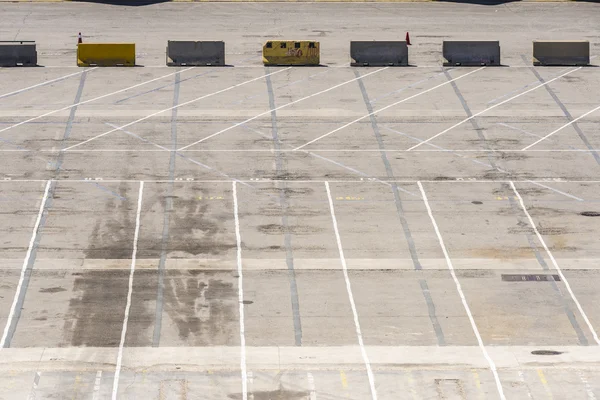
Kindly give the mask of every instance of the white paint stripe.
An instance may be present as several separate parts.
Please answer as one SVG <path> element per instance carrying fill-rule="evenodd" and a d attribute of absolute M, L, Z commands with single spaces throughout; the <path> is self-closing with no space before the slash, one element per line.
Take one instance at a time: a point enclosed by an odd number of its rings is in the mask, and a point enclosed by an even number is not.
<path fill-rule="evenodd" d="M 558 132 L 574 123 L 590 114 L 598 110 L 600 110 L 600 106 L 599 106 L 576 118 L 565 124 L 559 128 L 533 143 L 531 145 L 527 146 L 521 150 L 523 151 L 527 150 Z"/>
<path fill-rule="evenodd" d="M 308 99 L 330 91 L 342 86 L 346 85 L 350 83 L 364 78 L 368 76 L 382 71 L 390 67 L 385 67 L 356 78 L 349 80 L 324 90 L 312 94 L 291 102 L 285 104 L 275 108 L 256 115 L 243 121 L 230 126 L 206 137 L 183 147 L 179 148 L 178 151 L 180 151 L 205 141 L 211 138 L 242 125 L 243 125 L 264 115 L 266 115 L 278 110 Z"/>
<path fill-rule="evenodd" d="M 333 202 L 330 189 L 329 182 L 325 181 L 325 186 L 328 198 L 333 225 L 334 229 L 341 263 L 350 304 L 352 309 L 357 337 L 361 352 L 365 365 L 371 390 L 372 400 L 377 400 L 377 393 L 374 380 L 374 377 L 367 353 L 364 344 L 358 315 L 348 274 L 348 271 L 337 223 Z"/>
<path fill-rule="evenodd" d="M 531 392 L 527 383 L 525 379 L 524 373 L 520 370 L 519 369 L 518 373 L 520 380 L 523 384 L 527 391 L 527 395 L 529 399 L 533 399 Z"/>
<path fill-rule="evenodd" d="M 326 137 L 351 125 L 364 119 L 397 105 L 422 95 L 434 90 L 438 88 L 449 84 L 455 81 L 477 72 L 485 68 L 486 67 L 482 67 L 475 70 L 453 79 L 416 94 L 408 97 L 396 102 L 389 105 L 376 110 L 366 115 L 356 119 L 323 135 L 304 144 L 294 149 L 296 151 L 321 139 Z"/>
<path fill-rule="evenodd" d="M 24 92 L 35 88 L 38 87 L 47 85 L 57 81 L 63 80 L 73 76 L 79 75 L 87 71 L 91 71 L 98 68 L 99 67 L 95 67 L 91 68 L 74 73 L 70 74 L 60 77 L 47 81 L 42 82 L 28 87 L 11 92 L 0 95 L 0 99 L 16 94 Z"/>
<path fill-rule="evenodd" d="M 96 376 L 94 384 L 92 400 L 98 400 L 100 395 L 99 393 L 101 385 L 102 370 L 98 370 Z"/>
<path fill-rule="evenodd" d="M 247 373 L 248 379 L 248 383 L 249 387 L 248 392 L 249 390 L 248 396 L 248 400 L 254 400 L 254 377 L 252 371 L 248 371 Z"/>
<path fill-rule="evenodd" d="M 586 378 L 582 370 L 577 370 L 577 374 L 579 378 L 584 385 L 585 387 L 588 400 L 596 400 L 596 397 L 591 386 Z"/>
<path fill-rule="evenodd" d="M 0 340 L 0 353 L 4 347 L 10 327 L 15 311 L 20 291 L 24 281 L 25 275 L 37 234 L 44 209 L 48 196 L 52 181 L 53 180 L 48 180 L 46 184 L 44 193 L 42 199 L 33 231 L 22 267 L 18 285 L 16 289 L 11 308 L 7 319 L 2 338 Z"/>
<path fill-rule="evenodd" d="M 434 217 L 427 197 L 420 180 L 417 184 L 421 192 L 427 211 L 432 223 L 447 263 L 448 268 L 455 283 L 458 292 L 467 315 L 471 324 L 472 329 L 477 339 L 480 348 L 484 356 L 487 361 L 495 380 L 497 389 L 500 399 L 505 400 L 506 398 L 504 394 L 501 382 L 494 362 L 488 353 L 484 345 L 478 329 L 475 322 L 465 296 L 462 290 L 461 285 L 455 273 L 453 265 Z"/>
<path fill-rule="evenodd" d="M 242 400 L 248 400 L 247 376 L 246 365 L 246 346 L 245 339 L 244 308 L 243 279 L 242 258 L 241 239 L 239 218 L 238 211 L 237 186 L 237 182 L 232 182 L 234 207 L 234 215 L 237 249 L 237 261 L 238 283 L 239 320 L 240 328 L 240 364 L 242 383 Z"/>
<path fill-rule="evenodd" d="M 28 400 L 35 400 L 37 396 L 36 393 L 37 389 L 39 385 L 39 382 L 41 378 L 41 373 L 42 372 L 38 371 L 35 373 L 34 380 L 32 386 L 32 387 L 28 396 Z"/>
<path fill-rule="evenodd" d="M 165 112 L 185 106 L 209 97 L 217 95 L 258 80 L 268 76 L 274 75 L 290 69 L 292 67 L 288 67 L 277 71 L 230 86 L 224 89 L 219 90 L 176 105 L 153 113 L 121 126 L 108 131 L 76 144 L 62 150 L 66 151 L 104 136 L 116 131 L 133 125 Z"/>
<path fill-rule="evenodd" d="M 518 199 L 520 204 L 532 227 L 538 239 L 542 245 L 565 286 L 575 304 L 593 336 L 597 344 L 600 345 L 600 340 L 596 332 L 583 309 L 571 288 L 569 283 L 551 252 L 547 246 L 542 236 L 539 232 L 532 218 L 527 209 L 521 196 L 517 190 L 513 181 L 509 181 L 515 195 Z"/>
<path fill-rule="evenodd" d="M 0 129 L 0 133 L 8 130 L 47 116 L 85 104 L 92 102 L 117 94 L 160 80 L 174 75 L 178 73 L 181 73 L 194 68 L 195 67 L 192 67 L 176 72 L 169 74 L 147 81 L 113 92 L 77 103 L 55 110 L 45 113 L 35 117 L 30 118 L 24 121 L 14 124 L 2 129 Z"/>
<path fill-rule="evenodd" d="M 410 151 L 444 134 L 458 126 L 480 115 L 515 99 L 526 94 L 535 90 L 565 76 L 581 69 L 583 67 L 579 67 L 558 76 L 550 80 L 544 82 L 526 91 L 522 92 L 503 101 L 487 108 L 468 117 L 446 129 L 416 145 L 407 150 Z"/>
<path fill-rule="evenodd" d="M 309 400 L 317 400 L 316 388 L 314 378 L 311 372 L 307 372 L 307 378 L 309 390 Z"/>
<path fill-rule="evenodd" d="M 538 186 L 543 187 L 550 190 L 570 198 L 572 198 L 578 201 L 584 201 L 584 199 L 580 198 L 565 192 L 559 190 L 537 182 L 528 180 L 527 182 L 529 182 L 533 184 Z"/>
<path fill-rule="evenodd" d="M 133 248 L 129 279 L 127 299 L 122 330 L 115 371 L 112 393 L 112 400 L 116 400 L 118 391 L 120 373 L 122 364 L 123 350 L 125 342 L 131 302 L 133 286 L 133 280 L 135 269 L 138 243 L 140 224 L 140 219 L 143 195 L 144 181 L 140 181 L 136 218 L 136 223 L 134 235 Z"/>

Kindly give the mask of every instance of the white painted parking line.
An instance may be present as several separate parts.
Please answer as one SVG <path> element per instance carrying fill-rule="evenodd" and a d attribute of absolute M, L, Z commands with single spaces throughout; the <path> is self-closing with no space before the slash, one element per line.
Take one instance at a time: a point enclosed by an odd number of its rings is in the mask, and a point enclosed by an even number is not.
<path fill-rule="evenodd" d="M 354 120 L 346 124 L 316 138 L 298 147 L 296 147 L 293 151 L 299 150 L 306 146 L 307 146 L 332 134 L 341 130 L 353 124 L 378 113 L 397 105 L 422 95 L 432 91 L 438 88 L 449 84 L 455 81 L 463 78 L 479 71 L 486 67 L 482 67 L 475 70 L 443 83 L 426 90 L 393 103 L 389 105 L 376 110 L 368 114 Z"/>
<path fill-rule="evenodd" d="M 453 265 L 434 217 L 421 181 L 418 181 L 417 184 L 421 192 L 423 200 L 435 231 L 437 237 L 446 260 L 447 265 L 453 279 L 464 308 L 471 324 L 472 329 L 477 339 L 480 348 L 487 362 L 494 377 L 497 389 L 500 399 L 505 400 L 506 398 L 502 387 L 495 363 L 489 355 L 484 345 L 480 334 L 473 317 L 460 283 L 455 273 Z"/>
<path fill-rule="evenodd" d="M 583 67 L 579 67 L 558 76 L 552 79 L 538 85 L 526 91 L 522 92 L 503 101 L 487 108 L 479 112 L 475 113 L 459 122 L 444 130 L 414 146 L 406 150 L 411 151 L 417 148 L 422 145 L 431 141 L 453 129 L 458 126 L 482 114 L 522 96 L 539 88 L 545 86 L 554 81 L 572 73 L 581 69 Z"/>
<path fill-rule="evenodd" d="M 547 246 L 542 236 L 539 232 L 536 225 L 533 220 L 527 209 L 521 196 L 517 190 L 513 181 L 509 181 L 515 195 L 518 199 L 519 203 L 538 239 L 542 245 L 570 295 L 577 307 L 582 317 L 586 323 L 597 344 L 600 345 L 600 340 L 596 332 L 583 309 L 571 288 L 569 282 L 562 272 L 562 271 L 553 255 Z"/>
<path fill-rule="evenodd" d="M 597 399 L 589 382 L 585 376 L 584 372 L 580 370 L 577 370 L 577 374 L 579 378 L 584 385 L 586 392 L 588 400 L 597 400 Z"/>
<path fill-rule="evenodd" d="M 39 119 L 63 111 L 68 110 L 74 107 L 96 101 L 107 97 L 133 89 L 154 82 L 194 68 L 195 67 L 191 67 L 180 71 L 158 77 L 151 80 L 145 81 L 135 85 L 113 92 L 74 104 L 33 117 L 28 119 L 1 129 L 0 128 L 0 133 L 8 130 Z"/>
<path fill-rule="evenodd" d="M 283 69 L 248 80 L 228 87 L 202 96 L 196 98 L 191 100 L 153 113 L 121 126 L 108 131 L 76 144 L 61 150 L 66 151 L 84 144 L 109 134 L 116 131 L 133 125 L 165 112 L 185 106 L 209 97 L 217 95 L 258 80 L 268 76 L 274 75 L 286 71 L 292 67 L 288 67 Z"/>
<path fill-rule="evenodd" d="M 39 210 L 33 231 L 22 267 L 20 276 L 11 307 L 6 323 L 2 337 L 0 340 L 0 353 L 6 344 L 6 343 L 12 320 L 14 317 L 15 310 L 17 305 L 20 291 L 24 281 L 27 268 L 32 251 L 37 235 L 44 209 L 52 182 L 52 180 L 48 180 L 46 184 L 44 193 L 41 202 Z"/>
<path fill-rule="evenodd" d="M 317 400 L 317 397 L 315 383 L 314 378 L 311 372 L 307 372 L 307 377 L 309 392 L 309 400 Z"/>
<path fill-rule="evenodd" d="M 559 128 L 538 140 L 522 149 L 522 151 L 525 151 L 545 140 L 558 132 L 576 122 L 581 119 L 598 110 L 600 110 L 600 106 L 597 107 L 576 118 L 565 124 Z"/>
<path fill-rule="evenodd" d="M 357 338 L 369 381 L 372 400 L 377 400 L 377 393 L 375 385 L 374 377 L 371 366 L 364 344 L 358 315 L 348 274 L 348 270 L 344 254 L 338 227 L 332 198 L 329 184 L 326 180 L 325 186 L 329 203 L 331 216 L 337 243 L 338 250 L 346 285 L 346 287 L 353 315 Z"/>
<path fill-rule="evenodd" d="M 112 393 L 112 400 L 116 400 L 118 396 L 118 390 L 120 373 L 122 364 L 123 350 L 125 342 L 131 302 L 133 286 L 133 281 L 135 269 L 138 243 L 140 224 L 140 219 L 143 195 L 144 181 L 140 181 L 138 196 L 138 200 L 136 218 L 136 222 L 134 235 L 132 256 L 128 286 L 128 291 L 121 336 L 116 365 Z"/>
<path fill-rule="evenodd" d="M 24 92 L 38 87 L 48 85 L 52 83 L 66 79 L 73 76 L 79 75 L 87 71 L 91 71 L 99 67 L 92 67 L 94 68 L 85 69 L 81 71 L 60 77 L 47 81 L 41 82 L 37 84 L 21 89 L 11 92 L 0 95 L 0 99 L 6 97 Z"/>
<path fill-rule="evenodd" d="M 352 79 L 341 83 L 332 87 L 304 97 L 256 115 L 241 122 L 237 123 L 219 131 L 208 136 L 193 143 L 185 146 L 178 149 L 178 151 L 181 151 L 228 131 L 237 127 L 243 125 L 264 115 L 270 114 L 273 112 L 292 105 L 297 103 L 322 94 L 328 92 L 337 88 L 366 77 L 377 73 L 389 68 L 390 67 L 385 67 L 369 73 L 357 78 Z"/>
<path fill-rule="evenodd" d="M 102 372 L 100 369 L 99 371 L 97 371 L 95 380 L 93 390 L 92 400 L 99 400 L 100 396 L 100 388 L 101 384 Z"/>
<path fill-rule="evenodd" d="M 243 280 L 242 258 L 240 226 L 239 219 L 237 189 L 237 182 L 233 181 L 232 184 L 233 193 L 234 211 L 235 230 L 236 234 L 237 252 L 238 291 L 239 313 L 240 341 L 240 365 L 242 384 L 242 400 L 248 400 L 247 374 L 246 367 L 246 350 L 244 314 L 244 303 Z"/>

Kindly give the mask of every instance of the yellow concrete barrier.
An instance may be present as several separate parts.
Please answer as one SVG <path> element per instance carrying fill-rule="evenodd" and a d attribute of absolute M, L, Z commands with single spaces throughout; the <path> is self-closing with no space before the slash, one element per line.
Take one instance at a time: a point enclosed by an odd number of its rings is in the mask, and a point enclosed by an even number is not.
<path fill-rule="evenodd" d="M 80 43 L 77 49 L 77 65 L 81 67 L 96 66 L 127 66 L 131 67 L 135 66 L 135 44 L 131 43 Z"/>
<path fill-rule="evenodd" d="M 266 42 L 263 46 L 263 65 L 320 65 L 320 49 L 319 42 L 311 41 L 277 40 Z"/>

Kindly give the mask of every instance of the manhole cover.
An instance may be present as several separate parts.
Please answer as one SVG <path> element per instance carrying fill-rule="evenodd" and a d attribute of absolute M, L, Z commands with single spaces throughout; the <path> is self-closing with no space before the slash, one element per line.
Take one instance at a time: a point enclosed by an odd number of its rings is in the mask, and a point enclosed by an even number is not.
<path fill-rule="evenodd" d="M 536 355 L 558 355 L 562 354 L 562 352 L 551 350 L 534 350 L 536 351 L 532 351 L 531 354 Z"/>
<path fill-rule="evenodd" d="M 594 211 L 584 211 L 579 214 L 583 216 L 594 217 L 600 217 L 600 212 Z"/>

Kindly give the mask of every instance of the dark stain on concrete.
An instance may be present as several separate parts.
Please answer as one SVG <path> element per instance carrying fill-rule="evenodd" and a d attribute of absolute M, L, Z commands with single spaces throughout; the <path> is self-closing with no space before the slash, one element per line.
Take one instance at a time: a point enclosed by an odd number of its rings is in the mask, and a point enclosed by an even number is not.
<path fill-rule="evenodd" d="M 49 288 L 43 288 L 38 291 L 41 293 L 54 293 L 63 292 L 67 290 L 62 287 L 53 287 Z"/>
<path fill-rule="evenodd" d="M 277 390 L 269 391 L 256 391 L 252 392 L 254 400 L 303 400 L 309 398 L 310 393 L 306 391 L 297 391 L 284 389 L 281 384 Z M 242 393 L 236 393 L 228 395 L 228 398 L 235 400 L 242 399 L 243 397 Z"/>
<path fill-rule="evenodd" d="M 278 224 L 267 224 L 265 225 L 260 225 L 256 228 L 262 233 L 273 235 L 280 235 L 285 233 L 285 226 Z M 321 229 L 313 227 L 307 226 L 295 225 L 291 225 L 287 227 L 288 232 L 296 235 L 309 234 L 313 234 L 322 231 Z"/>
<path fill-rule="evenodd" d="M 239 333 L 238 318 L 238 296 L 234 277 L 231 277 L 230 272 L 193 270 L 185 271 L 169 271 L 165 277 L 164 308 L 172 322 L 176 325 L 180 339 L 185 341 L 188 346 L 224 345 L 237 345 Z"/>
<path fill-rule="evenodd" d="M 129 270 L 102 271 L 98 270 L 89 270 L 74 279 L 73 294 L 65 320 L 63 337 L 65 341 L 64 346 L 114 347 L 119 346 L 128 290 Z"/>

